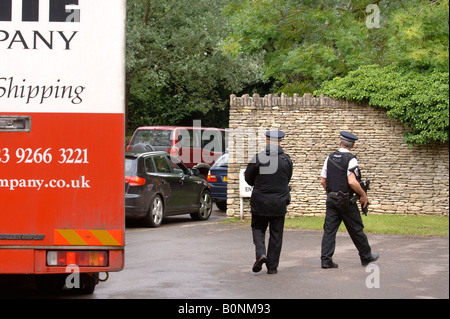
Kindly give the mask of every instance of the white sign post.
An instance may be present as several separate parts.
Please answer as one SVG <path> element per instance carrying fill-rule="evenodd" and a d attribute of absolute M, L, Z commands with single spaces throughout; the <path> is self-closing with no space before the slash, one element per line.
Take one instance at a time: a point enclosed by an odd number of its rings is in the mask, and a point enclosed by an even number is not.
<path fill-rule="evenodd" d="M 243 210 L 243 199 L 246 198 L 250 198 L 252 193 L 253 187 L 247 184 L 245 180 L 245 169 L 240 169 L 239 180 L 240 200 L 240 217 L 242 221 L 244 213 Z"/>

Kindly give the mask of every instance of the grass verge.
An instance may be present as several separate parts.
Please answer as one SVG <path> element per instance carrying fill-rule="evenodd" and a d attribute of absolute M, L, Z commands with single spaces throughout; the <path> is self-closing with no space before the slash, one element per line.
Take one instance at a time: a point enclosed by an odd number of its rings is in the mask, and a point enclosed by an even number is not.
<path fill-rule="evenodd" d="M 449 237 L 449 217 L 443 216 L 406 215 L 370 215 L 362 217 L 365 228 L 364 230 L 366 233 L 387 234 L 418 236 L 430 236 Z M 322 230 L 325 216 L 303 217 L 287 218 L 285 224 L 285 228 L 296 229 L 301 229 Z M 232 223 L 246 225 L 250 225 L 250 219 L 241 221 L 238 217 L 236 218 L 230 218 L 222 223 Z M 342 223 L 338 231 L 347 231 L 343 223 Z"/>

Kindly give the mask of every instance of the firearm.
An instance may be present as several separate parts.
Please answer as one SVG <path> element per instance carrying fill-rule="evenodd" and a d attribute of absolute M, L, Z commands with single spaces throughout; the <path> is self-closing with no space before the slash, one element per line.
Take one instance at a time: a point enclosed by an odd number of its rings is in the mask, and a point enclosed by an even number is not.
<path fill-rule="evenodd" d="M 365 182 L 359 181 L 360 184 L 365 193 L 367 194 L 367 191 L 370 190 L 370 180 L 366 180 Z M 370 203 L 368 201 L 365 206 L 364 208 L 361 204 L 361 208 L 362 212 L 366 217 L 368 212 L 368 207 Z"/>
<path fill-rule="evenodd" d="M 353 172 L 355 173 L 357 180 L 364 191 L 367 195 L 368 190 L 370 190 L 370 180 L 362 181 L 361 174 L 361 172 L 358 168 L 358 172 L 357 174 L 354 170 Z M 367 217 L 369 202 L 367 202 L 364 208 L 361 204 L 361 208 L 362 212 Z M 352 203 L 356 203 L 356 201 L 360 199 L 360 196 L 358 194 L 354 194 L 356 195 L 352 197 L 351 201 Z"/>

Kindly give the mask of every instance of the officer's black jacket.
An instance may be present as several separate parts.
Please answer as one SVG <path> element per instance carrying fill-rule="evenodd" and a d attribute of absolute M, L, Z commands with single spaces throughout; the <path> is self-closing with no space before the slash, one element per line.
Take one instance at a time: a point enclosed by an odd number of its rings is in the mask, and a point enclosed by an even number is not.
<path fill-rule="evenodd" d="M 289 184 L 293 171 L 293 165 L 289 156 L 284 153 L 283 149 L 279 146 L 268 145 L 264 151 L 255 155 L 248 165 L 245 174 L 245 180 L 250 186 L 254 186 L 251 198 L 251 213 L 256 215 L 269 216 L 284 216 L 287 212 L 287 204 L 290 199 L 289 188 Z"/>

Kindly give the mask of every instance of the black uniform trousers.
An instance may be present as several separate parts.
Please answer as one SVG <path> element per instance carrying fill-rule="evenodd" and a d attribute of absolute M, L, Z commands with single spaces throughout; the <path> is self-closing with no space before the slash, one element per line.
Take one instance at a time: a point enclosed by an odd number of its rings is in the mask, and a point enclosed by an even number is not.
<path fill-rule="evenodd" d="M 367 237 L 362 229 L 364 228 L 359 209 L 356 203 L 351 203 L 346 207 L 339 203 L 338 200 L 328 197 L 326 205 L 326 214 L 324 226 L 324 232 L 322 240 L 321 253 L 321 257 L 322 263 L 330 261 L 335 251 L 336 234 L 341 223 L 343 221 L 351 238 L 359 253 L 361 261 L 367 260 L 371 260 L 371 249 Z"/>
<path fill-rule="evenodd" d="M 285 215 L 279 216 L 265 216 L 252 214 L 251 224 L 253 237 L 253 242 L 255 246 L 256 258 L 258 258 L 263 255 L 266 255 L 267 259 L 266 265 L 268 270 L 273 270 L 277 269 L 281 252 L 285 219 Z M 268 225 L 269 227 L 269 243 L 266 253 L 265 235 Z"/>

